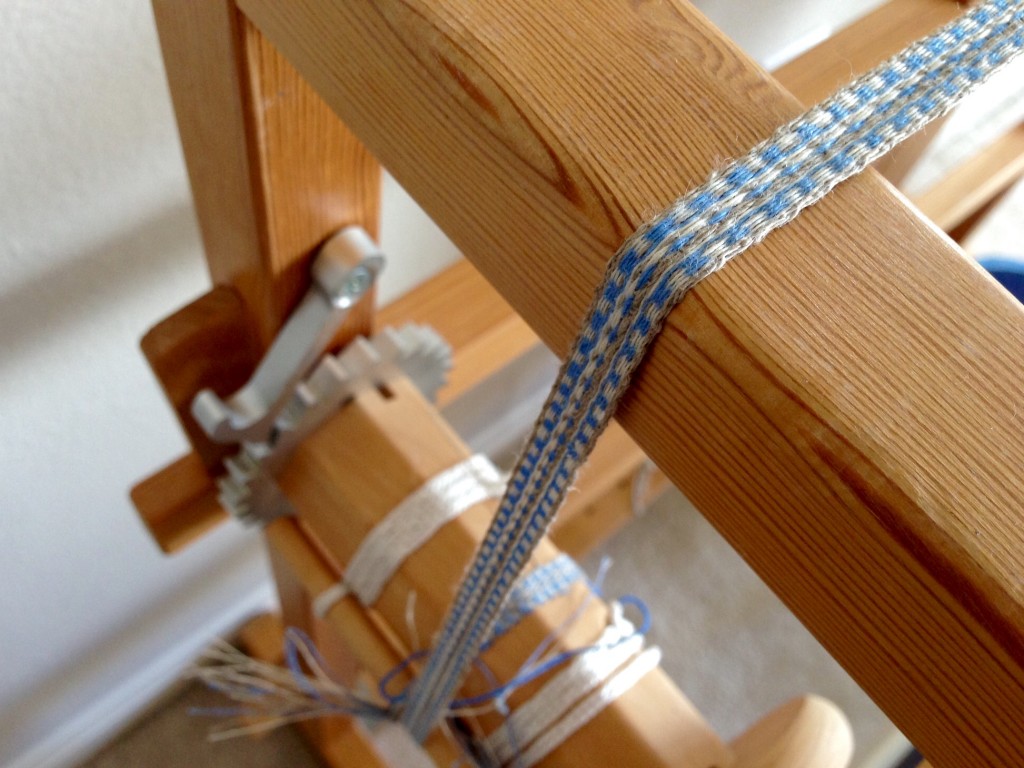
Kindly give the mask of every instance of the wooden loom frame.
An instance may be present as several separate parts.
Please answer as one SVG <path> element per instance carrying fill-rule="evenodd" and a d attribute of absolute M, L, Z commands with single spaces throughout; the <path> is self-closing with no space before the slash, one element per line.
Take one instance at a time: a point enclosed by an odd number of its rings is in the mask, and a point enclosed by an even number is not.
<path fill-rule="evenodd" d="M 695 291 L 674 314 L 620 414 L 623 425 L 937 766 L 1021 764 L 1024 747 L 1016 729 L 1024 709 L 1023 541 L 1014 493 L 1024 461 L 1019 364 L 1024 348 L 1021 308 L 870 173 L 853 181 Z M 536 3 L 436 2 L 366 4 L 328 0 L 291 5 L 259 0 L 189 3 L 156 0 L 160 31 L 214 282 L 223 287 L 151 340 L 147 352 L 173 402 L 181 407 L 200 385 L 237 386 L 303 286 L 302 262 L 327 233 L 347 222 L 376 227 L 376 168 L 369 154 L 306 88 L 290 61 L 409 190 L 550 347 L 564 350 L 609 254 L 640 219 L 704 177 L 717 160 L 740 153 L 797 111 L 797 103 L 688 7 L 602 3 L 601 23 Z M 134 494 L 155 528 L 205 526 L 212 501 L 202 480 L 218 453 L 194 435 L 197 452 Z M 548 30 L 572 22 L 575 59 L 557 61 L 558 79 L 547 76 L 558 53 Z M 230 338 L 240 360 L 195 354 Z M 166 504 L 168 482 L 182 497 L 172 511 Z M 197 369 L 166 362 L 179 359 L 206 360 Z M 283 594 L 290 577 L 277 559 Z M 601 87 L 574 88 L 596 76 Z M 660 119 L 643 123 L 643 109 Z"/>

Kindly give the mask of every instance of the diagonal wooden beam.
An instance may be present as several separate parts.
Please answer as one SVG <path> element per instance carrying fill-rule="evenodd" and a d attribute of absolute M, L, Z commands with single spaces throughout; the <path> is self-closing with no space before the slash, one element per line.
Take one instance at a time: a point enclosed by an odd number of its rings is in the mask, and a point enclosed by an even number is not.
<path fill-rule="evenodd" d="M 934 31 L 957 17 L 967 5 L 950 0 L 890 0 L 851 23 L 814 47 L 774 70 L 772 74 L 785 88 L 803 103 L 809 105 L 819 102 L 858 75 L 868 71 L 921 37 Z"/>
<path fill-rule="evenodd" d="M 619 415 L 626 428 L 938 767 L 1024 764 L 1018 718 L 1024 707 L 1024 541 L 1019 491 L 1024 460 L 1024 310 L 872 174 L 853 180 L 694 291 L 672 316 Z M 700 181 L 724 159 L 741 153 L 799 111 L 797 103 L 687 4 L 594 0 L 585 7 L 538 0 L 309 0 L 285 5 L 272 0 L 238 0 L 240 5 L 555 351 L 565 351 L 611 252 L 645 217 Z"/>
<path fill-rule="evenodd" d="M 952 232 L 969 220 L 973 215 L 985 209 L 988 204 L 996 200 L 1024 175 L 1024 123 L 1015 126 L 957 167 L 944 178 L 916 197 L 914 201 L 920 210 L 944 230 Z"/>

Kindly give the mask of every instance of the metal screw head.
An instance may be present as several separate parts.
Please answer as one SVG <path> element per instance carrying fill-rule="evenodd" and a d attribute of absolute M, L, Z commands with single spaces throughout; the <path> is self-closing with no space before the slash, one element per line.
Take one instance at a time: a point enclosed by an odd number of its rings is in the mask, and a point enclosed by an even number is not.
<path fill-rule="evenodd" d="M 343 284 L 341 294 L 355 298 L 361 296 L 368 290 L 373 280 L 371 272 L 363 265 L 359 265 L 352 270 L 345 279 Z"/>
<path fill-rule="evenodd" d="M 357 227 L 347 227 L 338 232 L 322 246 L 312 265 L 312 276 L 315 283 L 332 305 L 340 309 L 349 308 L 368 292 L 384 264 L 384 258 L 379 248 L 364 230 Z"/>
<path fill-rule="evenodd" d="M 328 298 L 334 306 L 343 309 L 353 306 L 372 286 L 383 264 L 383 259 L 375 256 L 370 256 L 361 263 L 350 269 L 330 286 L 320 282 L 321 288 L 325 289 Z"/>

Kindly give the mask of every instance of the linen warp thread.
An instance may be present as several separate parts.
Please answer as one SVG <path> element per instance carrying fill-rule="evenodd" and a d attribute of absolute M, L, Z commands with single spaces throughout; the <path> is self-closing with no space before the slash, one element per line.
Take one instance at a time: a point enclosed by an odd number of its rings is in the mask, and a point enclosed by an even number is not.
<path fill-rule="evenodd" d="M 512 478 L 490 528 L 457 593 L 428 663 L 413 688 L 402 719 L 416 740 L 426 739 L 482 645 L 518 574 L 555 515 L 574 476 L 609 419 L 632 374 L 667 315 L 693 285 L 760 240 L 933 119 L 949 111 L 967 91 L 984 80 L 1024 48 L 1024 0 L 988 0 L 934 34 L 918 42 L 783 127 L 743 157 L 729 164 L 630 236 L 611 261 L 579 333 L 512 474 Z"/>

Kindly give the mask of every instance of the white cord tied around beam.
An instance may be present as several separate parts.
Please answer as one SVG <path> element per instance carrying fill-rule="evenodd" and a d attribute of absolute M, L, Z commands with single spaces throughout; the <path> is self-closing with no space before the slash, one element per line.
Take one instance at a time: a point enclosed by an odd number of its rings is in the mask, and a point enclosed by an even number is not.
<path fill-rule="evenodd" d="M 315 615 L 323 619 L 334 604 L 349 594 L 354 595 L 364 607 L 369 607 L 378 600 L 383 589 L 407 558 L 419 549 L 443 526 L 477 504 L 488 499 L 500 498 L 505 489 L 506 478 L 487 457 L 477 454 L 433 477 L 394 508 L 373 528 L 360 544 L 345 571 L 344 579 L 315 597 L 311 605 Z"/>
<path fill-rule="evenodd" d="M 600 686 L 563 715 L 531 745 L 521 753 L 520 759 L 525 768 L 535 765 L 601 712 L 604 708 L 634 687 L 644 676 L 658 667 L 661 659 L 661 651 L 655 646 L 642 652 L 617 671 Z"/>
<path fill-rule="evenodd" d="M 623 615 L 621 603 L 613 603 L 611 621 L 593 647 L 580 654 L 509 715 L 505 723 L 482 741 L 481 752 L 499 766 L 512 763 L 518 768 L 531 768 L 599 713 L 602 709 L 627 691 L 646 674 L 659 665 L 661 653 L 657 648 L 644 649 L 644 638 Z"/>
<path fill-rule="evenodd" d="M 924 125 L 949 111 L 962 96 L 1024 50 L 1024 0 L 987 0 L 936 33 L 920 41 L 783 127 L 740 159 L 730 163 L 629 237 L 612 259 L 579 332 L 512 475 L 508 489 L 481 546 L 458 591 L 434 649 L 411 695 L 402 719 L 417 740 L 424 740 L 438 721 L 486 639 L 512 585 L 555 516 L 576 473 L 610 419 L 633 374 L 670 311 L 692 286 L 787 222 Z"/>
<path fill-rule="evenodd" d="M 486 739 L 466 746 L 466 758 L 481 757 L 483 765 L 510 765 L 525 768 L 536 764 L 659 664 L 660 650 L 644 648 L 644 637 L 650 626 L 650 615 L 643 602 L 629 595 L 611 604 L 609 624 L 593 644 L 569 650 L 556 650 L 555 641 L 573 626 L 599 591 L 610 561 L 605 560 L 581 603 L 536 647 L 511 680 L 475 697 L 450 702 L 449 717 L 470 717 L 488 710 L 506 715 L 506 722 Z M 375 744 L 380 737 L 398 767 L 424 759 L 422 748 L 393 719 L 397 713 L 394 704 L 402 698 L 387 694 L 387 680 L 407 666 L 408 659 L 381 680 L 379 688 L 385 704 L 335 681 L 312 640 L 301 631 L 290 627 L 285 634 L 285 668 L 250 658 L 223 642 L 206 651 L 206 664 L 195 667 L 190 675 L 235 700 L 236 706 L 195 709 L 193 713 L 227 720 L 209 736 L 215 740 L 254 734 L 286 724 L 327 716 L 348 715 L 362 720 Z M 584 577 L 578 566 L 565 554 L 538 566 L 517 583 L 515 600 L 503 616 L 502 625 L 506 631 L 528 614 Z M 549 679 L 532 697 L 510 713 L 506 701 L 517 689 L 545 676 Z M 643 621 L 638 629 L 624 617 L 623 604 L 635 606 Z"/>

